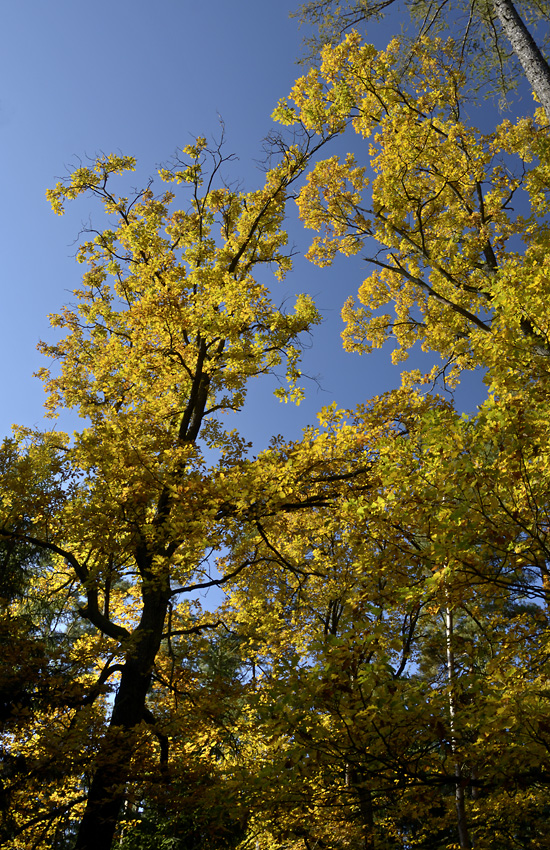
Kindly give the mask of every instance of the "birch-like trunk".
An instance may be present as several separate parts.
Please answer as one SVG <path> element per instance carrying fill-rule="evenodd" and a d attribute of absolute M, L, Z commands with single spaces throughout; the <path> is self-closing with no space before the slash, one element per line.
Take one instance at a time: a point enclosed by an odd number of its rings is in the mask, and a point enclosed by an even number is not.
<path fill-rule="evenodd" d="M 539 99 L 546 113 L 547 118 L 550 122 L 550 68 L 535 41 L 517 11 L 512 0 L 492 0 L 493 9 L 513 50 L 521 64 L 532 89 Z"/>
<path fill-rule="evenodd" d="M 446 635 L 447 673 L 449 690 L 449 705 L 451 740 L 451 748 L 454 760 L 455 788 L 455 801 L 459 841 L 461 850 L 471 850 L 472 846 L 469 835 L 466 816 L 464 786 L 461 766 L 457 751 L 456 728 L 455 666 L 453 644 L 453 613 L 447 596 L 446 609 L 445 613 Z"/>

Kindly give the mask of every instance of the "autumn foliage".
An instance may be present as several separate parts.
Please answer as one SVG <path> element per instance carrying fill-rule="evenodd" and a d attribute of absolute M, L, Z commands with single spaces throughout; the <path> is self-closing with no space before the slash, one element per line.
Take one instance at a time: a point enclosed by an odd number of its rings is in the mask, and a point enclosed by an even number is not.
<path fill-rule="evenodd" d="M 84 421 L 76 435 L 19 428 L 1 445 L 0 586 L 0 717 L 2 724 L 0 847 L 90 850 L 168 848 L 266 850 L 548 847 L 550 720 L 549 713 L 550 493 L 548 182 L 550 155 L 547 117 L 542 109 L 482 132 L 464 117 L 476 88 L 452 39 L 422 36 L 404 61 L 399 39 L 378 52 L 355 31 L 330 46 L 275 110 L 275 119 L 294 129 L 296 145 L 278 141 L 275 162 L 256 191 L 232 191 L 223 182 L 224 153 L 200 138 L 159 175 L 169 188 L 159 195 L 152 184 L 129 198 L 115 194 L 135 160 L 114 154 L 78 169 L 48 194 L 56 213 L 81 196 L 102 204 L 107 224 L 82 243 L 77 258 L 86 268 L 73 304 L 51 320 L 60 338 L 41 347 L 55 365 L 42 371 L 49 413 L 74 408 Z M 301 335 L 321 319 L 311 299 L 301 295 L 291 311 L 277 308 L 259 270 L 268 266 L 279 279 L 292 270 L 283 218 L 291 194 L 312 237 L 309 259 L 329 267 L 337 254 L 366 256 L 368 271 L 355 299 L 343 305 L 345 348 L 365 353 L 391 342 L 394 361 L 405 361 L 415 345 L 434 356 L 430 373 L 404 370 L 402 388 L 344 411 L 329 405 L 297 443 L 278 438 L 254 458 L 239 432 L 225 423 L 246 409 L 247 385 L 256 376 L 284 373 L 279 397 L 299 402 Z M 436 391 L 482 369 L 488 394 L 475 415 L 462 415 Z M 192 591 L 223 587 L 224 600 L 216 611 L 203 612 Z M 331 153 L 334 136 L 369 155 Z"/>

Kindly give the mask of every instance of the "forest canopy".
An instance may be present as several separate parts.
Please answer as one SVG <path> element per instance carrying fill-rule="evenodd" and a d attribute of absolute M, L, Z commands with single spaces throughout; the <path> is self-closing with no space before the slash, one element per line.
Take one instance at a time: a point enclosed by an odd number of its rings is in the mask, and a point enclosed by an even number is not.
<path fill-rule="evenodd" d="M 18 850 L 224 850 L 365 850 L 546 848 L 550 793 L 549 643 L 550 633 L 550 350 L 549 197 L 550 150 L 544 45 L 529 34 L 534 15 L 544 26 L 546 6 L 498 2 L 468 6 L 469 28 L 460 30 L 455 6 L 416 4 L 411 29 L 378 50 L 365 39 L 361 26 L 370 15 L 391 14 L 391 4 L 312 2 L 301 8 L 303 20 L 319 24 L 318 53 L 273 113 L 280 129 L 270 137 L 269 162 L 256 189 L 229 184 L 225 147 L 199 136 L 149 183 L 129 196 L 125 181 L 137 165 L 131 155 L 109 154 L 82 164 L 47 193 L 55 214 L 76 203 L 94 209 L 94 220 L 75 256 L 85 271 L 69 305 L 51 318 L 53 342 L 40 343 L 52 366 L 40 369 L 49 417 L 73 409 L 84 422 L 75 434 L 18 425 L 0 447 L 0 722 L 0 845 Z M 329 269 L 339 257 L 364 256 L 366 278 L 342 307 L 345 349 L 363 354 L 388 346 L 396 363 L 419 348 L 432 357 L 430 370 L 403 367 L 401 387 L 348 409 L 328 404 L 297 441 L 278 436 L 254 455 L 240 427 L 249 408 L 250 381 L 278 375 L 280 400 L 298 404 L 302 397 L 301 349 L 322 315 L 308 294 L 277 307 L 276 282 L 293 273 L 286 219 L 292 202 L 311 235 L 308 259 Z M 489 79 L 496 85 L 507 60 L 520 64 L 537 101 L 530 112 L 476 127 L 468 116 Z M 485 396 L 475 414 L 463 414 L 440 389 L 456 386 L 475 370 L 484 374 Z M 217 588 L 220 602 L 213 611 L 202 608 L 196 592 Z M 479 32 L 497 32 L 491 57 Z M 489 59 L 476 74 L 476 49 Z"/>

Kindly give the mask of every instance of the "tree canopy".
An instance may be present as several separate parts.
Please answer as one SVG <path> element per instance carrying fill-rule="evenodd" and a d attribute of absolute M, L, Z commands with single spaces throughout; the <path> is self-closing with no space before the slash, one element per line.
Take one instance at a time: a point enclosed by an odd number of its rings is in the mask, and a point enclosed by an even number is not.
<path fill-rule="evenodd" d="M 123 186 L 136 164 L 131 156 L 107 155 L 77 169 L 47 194 L 56 213 L 82 198 L 102 208 L 106 224 L 87 233 L 76 258 L 86 269 L 73 303 L 51 319 L 61 338 L 40 345 L 54 365 L 41 370 L 50 415 L 74 408 L 84 423 L 75 435 L 19 427 L 1 444 L 0 589 L 1 847 L 64 850 L 177 850 L 270 850 L 548 847 L 550 725 L 548 715 L 550 442 L 548 373 L 550 329 L 547 265 L 549 138 L 545 108 L 478 130 L 467 116 L 477 90 L 457 39 L 423 31 L 406 50 L 399 38 L 378 51 L 353 30 L 323 51 L 273 114 L 294 136 L 272 136 L 271 160 L 260 187 L 247 192 L 224 183 L 225 150 L 200 137 L 158 175 L 168 188 L 159 195 L 153 182 L 131 195 Z M 293 309 L 277 308 L 265 271 L 280 279 L 292 271 L 284 219 L 288 202 L 295 199 L 304 226 L 315 231 L 307 257 L 318 266 L 330 266 L 337 255 L 364 255 L 368 271 L 355 300 L 343 304 L 344 346 L 364 354 L 389 342 L 397 362 L 419 345 L 435 359 L 429 374 L 404 369 L 402 387 L 347 410 L 327 406 L 298 441 L 277 437 L 255 456 L 234 423 L 247 412 L 247 388 L 255 377 L 277 375 L 280 399 L 299 402 L 302 335 L 322 319 L 310 297 L 299 296 Z M 475 369 L 484 373 L 488 396 L 475 414 L 462 414 L 435 389 L 455 385 Z M 360 6 L 314 3 L 306 14 L 337 12 L 341 32 Z M 202 610 L 195 591 L 224 589 L 216 611 Z"/>

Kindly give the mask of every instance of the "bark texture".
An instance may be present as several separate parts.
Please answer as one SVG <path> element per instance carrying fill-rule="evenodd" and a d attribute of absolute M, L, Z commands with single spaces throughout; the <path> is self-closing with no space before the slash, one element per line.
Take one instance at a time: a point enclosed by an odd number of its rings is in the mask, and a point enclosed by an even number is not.
<path fill-rule="evenodd" d="M 162 639 L 162 632 L 168 604 L 168 593 L 152 593 L 145 596 L 142 620 L 132 637 L 132 644 L 127 654 L 108 730 L 98 755 L 97 766 L 88 794 L 87 804 L 80 826 L 74 850 L 110 850 L 125 797 L 125 788 L 129 773 L 129 764 L 135 748 L 137 728 L 146 715 L 146 698 L 150 687 L 152 667 Z"/>
<path fill-rule="evenodd" d="M 500 22 L 504 32 L 524 70 L 526 76 L 534 92 L 539 99 L 546 113 L 547 118 L 550 122 L 550 69 L 548 64 L 511 0 L 492 0 L 493 8 L 496 16 Z"/>
<path fill-rule="evenodd" d="M 449 707 L 452 753 L 455 760 L 454 770 L 455 774 L 455 804 L 457 816 L 457 826 L 460 846 L 461 850 L 471 850 L 472 846 L 469 833 L 465 804 L 465 785 L 462 774 L 462 770 L 457 751 L 456 726 L 455 673 L 455 667 L 453 643 L 454 626 L 453 621 L 453 613 L 448 600 L 445 614 L 446 632 L 447 666 L 447 674 L 449 689 Z"/>

